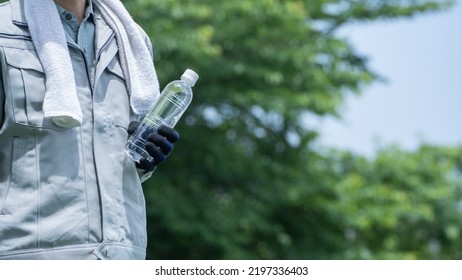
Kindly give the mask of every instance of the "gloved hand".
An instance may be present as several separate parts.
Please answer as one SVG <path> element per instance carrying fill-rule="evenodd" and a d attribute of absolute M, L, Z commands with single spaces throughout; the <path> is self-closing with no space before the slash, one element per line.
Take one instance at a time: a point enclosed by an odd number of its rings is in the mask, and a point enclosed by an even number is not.
<path fill-rule="evenodd" d="M 148 172 L 154 170 L 156 166 L 165 161 L 167 157 L 171 152 L 173 150 L 174 144 L 179 138 L 179 133 L 175 130 L 167 126 L 161 125 L 157 130 L 153 129 L 147 132 L 146 143 L 146 151 L 153 157 L 154 161 L 151 162 L 144 158 L 140 160 L 140 163 L 136 163 L 136 167 L 144 170 Z M 129 135 L 132 135 L 136 130 L 141 123 L 133 120 L 129 125 L 127 131 Z"/>

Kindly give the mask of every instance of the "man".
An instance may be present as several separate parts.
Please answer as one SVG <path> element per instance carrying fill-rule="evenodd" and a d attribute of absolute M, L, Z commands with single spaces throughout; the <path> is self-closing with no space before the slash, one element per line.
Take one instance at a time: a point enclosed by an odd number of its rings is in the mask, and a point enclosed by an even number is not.
<path fill-rule="evenodd" d="M 149 177 L 157 164 L 165 160 L 179 136 L 172 128 L 164 127 L 148 136 L 147 149 L 156 161 L 135 163 L 124 153 L 124 146 L 130 133 L 134 131 L 146 110 L 158 93 L 158 84 L 150 52 L 150 44 L 146 35 L 133 22 L 119 0 L 19 0 L 12 0 L 0 5 L 0 259 L 144 259 L 147 245 L 145 203 L 141 183 Z"/>

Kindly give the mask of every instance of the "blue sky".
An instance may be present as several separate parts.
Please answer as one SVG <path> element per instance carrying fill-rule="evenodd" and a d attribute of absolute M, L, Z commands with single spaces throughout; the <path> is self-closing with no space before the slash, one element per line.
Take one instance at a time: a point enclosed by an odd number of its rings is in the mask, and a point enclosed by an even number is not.
<path fill-rule="evenodd" d="M 462 144 L 462 5 L 459 0 L 457 5 L 450 10 L 418 16 L 412 19 L 386 21 L 358 24 L 347 28 L 341 32 L 341 36 L 347 37 L 360 53 L 368 56 L 370 67 L 387 79 L 387 83 L 376 83 L 365 88 L 362 95 L 349 97 L 342 111 L 343 119 L 328 119 L 321 122 L 321 145 L 349 149 L 365 155 L 372 155 L 377 147 L 392 144 L 396 144 L 406 149 L 414 149 L 422 143 L 445 145 L 453 145 Z"/>

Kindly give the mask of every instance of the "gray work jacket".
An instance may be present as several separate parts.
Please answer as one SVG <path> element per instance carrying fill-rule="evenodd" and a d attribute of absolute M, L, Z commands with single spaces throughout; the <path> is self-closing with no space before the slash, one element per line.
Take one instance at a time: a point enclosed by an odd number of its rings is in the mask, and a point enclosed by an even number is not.
<path fill-rule="evenodd" d="M 79 99 L 83 114 L 83 122 L 80 127 L 68 129 L 57 126 L 43 116 L 42 107 L 45 91 L 45 75 L 31 40 L 23 10 L 23 2 L 33 0 L 13 0 L 0 4 L 0 259 L 144 259 L 147 244 L 145 202 L 140 180 L 135 165 L 123 152 L 127 137 L 126 128 L 131 120 L 137 119 L 130 109 L 128 95 L 118 57 L 118 50 L 113 32 L 96 12 L 96 68 L 92 75 L 88 72 L 83 50 L 74 44 L 68 43 Z"/>

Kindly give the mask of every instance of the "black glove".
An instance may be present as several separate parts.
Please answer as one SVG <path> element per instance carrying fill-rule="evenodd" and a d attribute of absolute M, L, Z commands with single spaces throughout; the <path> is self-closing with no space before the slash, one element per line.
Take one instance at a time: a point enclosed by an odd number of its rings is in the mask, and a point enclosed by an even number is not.
<path fill-rule="evenodd" d="M 144 158 L 140 160 L 140 163 L 136 163 L 136 167 L 144 170 L 148 172 L 154 170 L 156 166 L 165 161 L 167 157 L 171 152 L 173 150 L 174 144 L 179 138 L 179 133 L 174 129 L 164 125 L 160 125 L 158 129 L 147 130 L 143 136 L 146 140 L 146 151 L 154 158 L 153 162 L 149 161 Z M 129 125 L 127 131 L 129 135 L 132 135 L 136 130 L 139 127 L 140 123 L 136 121 L 132 121 Z"/>

